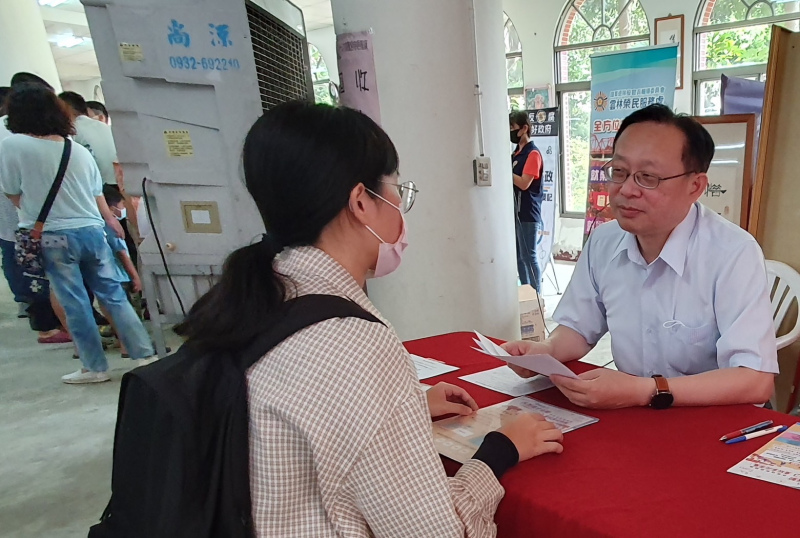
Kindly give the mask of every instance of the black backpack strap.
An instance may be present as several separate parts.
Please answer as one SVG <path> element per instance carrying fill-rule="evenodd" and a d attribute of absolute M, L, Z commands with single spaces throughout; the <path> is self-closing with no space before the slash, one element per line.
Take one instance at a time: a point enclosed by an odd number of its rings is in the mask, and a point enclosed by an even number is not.
<path fill-rule="evenodd" d="M 61 160 L 59 166 L 55 179 L 48 193 L 42 208 L 38 216 L 33 229 L 39 234 L 43 231 L 44 224 L 51 209 L 62 184 L 68 165 L 71 153 L 71 140 L 65 136 Z"/>
<path fill-rule="evenodd" d="M 326 320 L 340 318 L 358 318 L 370 322 L 384 324 L 379 319 L 351 300 L 339 296 L 329 295 L 314 294 L 298 297 L 285 302 L 274 315 L 269 330 L 256 339 L 239 358 L 239 364 L 245 370 L 251 366 L 277 345 L 301 330 Z"/>

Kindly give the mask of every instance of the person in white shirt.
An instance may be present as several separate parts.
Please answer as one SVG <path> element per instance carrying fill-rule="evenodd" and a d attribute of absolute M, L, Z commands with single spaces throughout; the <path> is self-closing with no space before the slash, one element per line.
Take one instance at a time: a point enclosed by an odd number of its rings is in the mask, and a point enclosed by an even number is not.
<path fill-rule="evenodd" d="M 59 98 L 68 105 L 73 121 L 76 133 L 74 140 L 89 150 L 97 163 L 104 184 L 115 185 L 122 190 L 122 169 L 120 165 L 110 126 L 102 122 L 94 120 L 88 116 L 89 112 L 85 99 L 75 92 L 66 91 L 59 94 Z"/>
<path fill-rule="evenodd" d="M 763 405 L 771 397 L 778 364 L 767 275 L 762 250 L 751 235 L 697 202 L 709 186 L 707 172 L 715 151 L 713 140 L 703 126 L 687 115 L 677 115 L 661 104 L 637 111 L 624 120 L 616 136 L 613 158 L 603 169 L 609 183 L 610 204 L 617 220 L 598 227 L 592 234 L 579 259 L 573 278 L 552 318 L 560 324 L 544 343 L 516 342 L 505 345 L 511 355 L 546 353 L 563 362 L 584 358 L 606 332 L 610 332 L 613 358 L 619 370 L 599 369 L 581 374 L 577 380 L 554 376 L 552 381 L 574 404 L 595 408 L 694 406 L 750 403 Z M 513 367 L 523 378 L 534 374 L 527 370 Z"/>

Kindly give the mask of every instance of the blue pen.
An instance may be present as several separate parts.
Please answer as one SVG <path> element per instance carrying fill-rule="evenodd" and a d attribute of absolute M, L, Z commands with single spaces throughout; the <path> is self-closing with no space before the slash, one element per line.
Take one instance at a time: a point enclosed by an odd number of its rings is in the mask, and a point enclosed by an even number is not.
<path fill-rule="evenodd" d="M 775 433 L 780 433 L 788 429 L 788 426 L 777 426 L 775 427 L 741 436 L 725 441 L 725 444 L 733 444 L 746 441 L 748 440 Z"/>

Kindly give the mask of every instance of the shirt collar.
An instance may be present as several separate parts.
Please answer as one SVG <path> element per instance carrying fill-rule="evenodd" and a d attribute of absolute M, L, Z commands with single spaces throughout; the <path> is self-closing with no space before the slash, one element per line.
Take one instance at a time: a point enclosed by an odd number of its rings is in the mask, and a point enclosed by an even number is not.
<path fill-rule="evenodd" d="M 690 209 L 686 217 L 671 233 L 659 256 L 665 262 L 680 276 L 683 276 L 689 241 L 699 216 L 698 204 L 696 203 Z M 631 262 L 647 267 L 647 263 L 641 254 L 638 243 L 634 234 L 624 231 L 624 235 L 613 254 L 614 258 L 624 251 L 627 251 L 627 255 Z"/>
<path fill-rule="evenodd" d="M 683 276 L 688 248 L 690 239 L 695 227 L 699 214 L 698 204 L 696 202 L 690 209 L 687 215 L 684 219 L 671 233 L 659 256 L 663 260 L 680 276 Z"/>
<path fill-rule="evenodd" d="M 383 321 L 384 319 L 350 273 L 344 267 L 322 250 L 312 246 L 288 248 L 276 258 L 275 267 L 279 273 L 301 284 L 309 284 L 314 288 L 320 287 L 320 281 L 324 281 L 338 292 L 340 296 L 348 298 Z M 293 289 L 290 284 L 287 290 Z"/>

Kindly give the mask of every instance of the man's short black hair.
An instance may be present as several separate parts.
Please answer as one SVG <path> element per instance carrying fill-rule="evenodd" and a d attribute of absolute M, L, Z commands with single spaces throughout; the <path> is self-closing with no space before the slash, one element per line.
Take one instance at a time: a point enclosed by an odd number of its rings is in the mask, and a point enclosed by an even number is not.
<path fill-rule="evenodd" d="M 671 125 L 679 129 L 684 135 L 685 139 L 682 160 L 687 172 L 706 173 L 709 168 L 715 153 L 715 144 L 712 137 L 702 124 L 687 114 L 676 114 L 667 106 L 660 104 L 654 104 L 634 112 L 625 118 L 617 132 L 614 142 L 615 147 L 619 138 L 626 129 L 634 124 L 648 122 Z"/>
<path fill-rule="evenodd" d="M 77 113 L 84 115 L 88 115 L 88 108 L 85 99 L 78 93 L 71 91 L 63 91 L 58 97 Z"/>
<path fill-rule="evenodd" d="M 526 112 L 517 110 L 513 111 L 509 114 L 509 125 L 516 125 L 520 128 L 527 126 L 529 131 L 527 133 L 530 137 L 531 133 L 531 126 L 529 116 Z"/>
<path fill-rule="evenodd" d="M 115 185 L 103 184 L 103 194 L 106 201 L 109 207 L 114 206 L 125 200 L 119 189 Z"/>
<path fill-rule="evenodd" d="M 5 115 L 5 101 L 10 91 L 10 88 L 4 86 L 0 88 L 0 116 Z"/>
<path fill-rule="evenodd" d="M 97 114 L 101 114 L 108 117 L 108 112 L 104 104 L 98 101 L 91 100 L 93 101 L 86 101 L 87 108 L 93 110 Z"/>
<path fill-rule="evenodd" d="M 34 74 L 26 72 L 18 72 L 12 76 L 10 83 L 11 88 L 20 84 L 37 84 L 45 87 L 51 91 L 54 91 L 54 88 L 42 78 Z"/>

